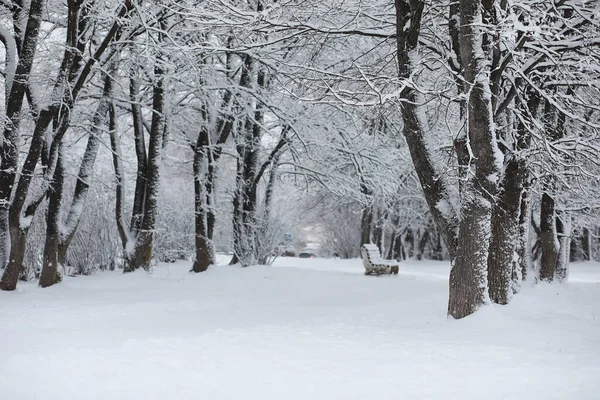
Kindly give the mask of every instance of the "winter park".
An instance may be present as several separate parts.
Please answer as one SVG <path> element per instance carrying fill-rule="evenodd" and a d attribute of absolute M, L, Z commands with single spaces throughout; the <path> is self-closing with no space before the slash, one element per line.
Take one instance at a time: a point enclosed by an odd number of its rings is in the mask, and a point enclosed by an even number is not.
<path fill-rule="evenodd" d="M 12 0 L 0 0 L 0 111 L 0 392 L 3 399 L 284 399 L 288 400 L 495 399 L 591 400 L 600 398 L 600 3 L 596 0 Z"/>

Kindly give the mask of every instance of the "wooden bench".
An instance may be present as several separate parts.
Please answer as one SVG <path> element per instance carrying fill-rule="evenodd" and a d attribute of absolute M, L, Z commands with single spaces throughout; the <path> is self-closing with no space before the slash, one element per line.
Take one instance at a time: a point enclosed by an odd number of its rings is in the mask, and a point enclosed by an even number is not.
<path fill-rule="evenodd" d="M 366 244 L 361 247 L 361 253 L 363 264 L 365 268 L 365 275 L 375 275 L 394 274 L 398 274 L 399 268 L 399 263 L 392 260 L 385 260 L 381 258 L 378 247 L 373 244 Z"/>

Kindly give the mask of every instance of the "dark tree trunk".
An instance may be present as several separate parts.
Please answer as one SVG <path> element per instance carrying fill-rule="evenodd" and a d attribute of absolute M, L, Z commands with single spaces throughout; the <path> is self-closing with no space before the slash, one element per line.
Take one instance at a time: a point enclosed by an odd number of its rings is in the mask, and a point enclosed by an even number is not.
<path fill-rule="evenodd" d="M 413 258 L 414 254 L 415 244 L 415 239 L 414 232 L 412 228 L 408 228 L 407 231 L 404 241 L 406 245 L 405 247 L 406 251 L 406 257 L 411 258 Z"/>
<path fill-rule="evenodd" d="M 556 236 L 556 227 L 555 200 L 547 193 L 543 193 L 541 202 L 540 219 L 540 233 L 539 237 L 541 250 L 541 257 L 539 271 L 539 278 L 544 281 L 553 281 L 555 270 L 558 257 L 559 248 L 558 239 Z"/>
<path fill-rule="evenodd" d="M 439 261 L 443 260 L 444 256 L 443 251 L 443 247 L 441 242 L 441 238 L 438 230 L 436 228 L 434 231 L 434 237 L 432 245 L 432 255 L 431 259 Z"/>
<path fill-rule="evenodd" d="M 109 107 L 109 132 L 112 156 L 113 166 L 115 173 L 115 196 L 116 200 L 115 205 L 115 219 L 123 250 L 125 250 L 128 242 L 127 229 L 125 225 L 123 208 L 124 206 L 124 193 L 123 182 L 124 178 L 123 173 L 124 173 L 121 156 L 121 147 L 116 122 L 116 113 L 114 105 L 111 103 Z"/>
<path fill-rule="evenodd" d="M 164 71 L 158 62 L 154 69 L 155 77 L 155 83 L 153 89 L 152 119 L 147 161 L 147 178 L 145 184 L 145 191 L 143 214 L 143 218 L 131 252 L 127 252 L 125 261 L 124 272 L 130 272 L 141 268 L 149 270 L 152 253 L 154 234 L 157 216 L 160 185 L 160 167 L 162 160 L 162 141 L 164 137 L 165 106 L 164 79 Z"/>
<path fill-rule="evenodd" d="M 592 238 L 591 234 L 590 229 L 586 228 L 583 228 L 581 242 L 582 253 L 582 257 L 584 261 L 590 261 L 592 260 L 591 253 L 592 246 L 591 245 L 591 238 Z"/>
<path fill-rule="evenodd" d="M 389 247 L 387 253 L 386 259 L 390 259 L 390 260 L 395 258 L 395 256 L 394 252 L 397 235 L 394 233 L 393 233 L 391 238 Z"/>
<path fill-rule="evenodd" d="M 372 206 L 366 206 L 363 210 L 362 214 L 361 223 L 361 238 L 360 245 L 369 244 L 371 243 L 371 235 L 372 227 L 373 213 Z"/>
<path fill-rule="evenodd" d="M 380 254 L 383 254 L 383 230 L 381 218 L 381 213 L 379 209 L 376 214 L 376 221 L 374 222 L 372 232 L 373 230 L 373 242 L 378 246 Z"/>
<path fill-rule="evenodd" d="M 416 257 L 417 260 L 422 260 L 425 252 L 426 247 L 430 239 L 430 234 L 429 230 L 425 228 L 422 233 L 420 237 L 418 247 L 418 251 Z"/>
<path fill-rule="evenodd" d="M 392 258 L 398 260 L 404 260 L 406 259 L 406 255 L 403 246 L 402 240 L 402 236 L 403 235 L 399 234 L 396 236 L 394 248 L 394 254 Z"/>
<path fill-rule="evenodd" d="M 143 220 L 144 202 L 146 196 L 147 182 L 147 169 L 148 165 L 144 132 L 144 123 L 142 113 L 142 108 L 139 84 L 132 71 L 131 74 L 129 88 L 135 145 L 135 149 L 137 161 L 137 171 L 132 214 L 130 225 L 130 229 L 134 237 L 138 233 Z"/>
<path fill-rule="evenodd" d="M 514 268 L 519 268 L 521 277 L 522 280 L 526 280 L 532 264 L 531 255 L 531 250 L 529 246 L 529 235 L 531 222 L 530 189 L 526 179 L 522 193 L 519 216 L 519 239 L 517 247 L 517 252 L 519 260 L 518 265 Z"/>
<path fill-rule="evenodd" d="M 213 213 L 208 209 L 210 206 L 207 182 L 203 182 L 203 178 L 207 180 L 211 179 L 207 171 L 209 162 L 208 157 L 210 150 L 210 145 L 207 131 L 203 130 L 199 133 L 197 143 L 195 144 L 194 163 L 193 167 L 194 173 L 195 211 L 195 243 L 196 255 L 192 270 L 195 272 L 202 272 L 207 270 L 209 266 L 215 263 L 214 252 L 212 245 L 212 236 L 209 232 L 209 213 Z"/>
<path fill-rule="evenodd" d="M 40 287 L 49 287 L 60 281 L 58 269 L 59 224 L 60 212 L 64 181 L 63 154 L 62 156 L 62 149 L 59 153 L 53 179 L 52 186 L 53 190 L 50 190 L 49 202 L 46 222 L 46 237 L 44 249 L 42 270 L 39 282 Z"/>

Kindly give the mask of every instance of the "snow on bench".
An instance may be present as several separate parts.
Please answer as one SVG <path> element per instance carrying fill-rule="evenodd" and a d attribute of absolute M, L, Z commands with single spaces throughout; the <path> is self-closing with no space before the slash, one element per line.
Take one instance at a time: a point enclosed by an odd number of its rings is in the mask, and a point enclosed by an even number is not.
<path fill-rule="evenodd" d="M 365 268 L 365 275 L 398 274 L 399 268 L 399 263 L 392 260 L 385 260 L 381 258 L 377 245 L 371 244 L 364 244 L 361 248 L 361 253 L 363 264 Z"/>

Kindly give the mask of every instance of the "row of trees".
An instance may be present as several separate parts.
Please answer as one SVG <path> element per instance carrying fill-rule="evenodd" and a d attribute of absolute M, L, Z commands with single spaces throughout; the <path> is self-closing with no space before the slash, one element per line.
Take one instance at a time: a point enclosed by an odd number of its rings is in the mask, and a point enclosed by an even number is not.
<path fill-rule="evenodd" d="M 522 2 L 475 0 L 439 2 L 407 0 L 365 2 L 336 0 L 118 1 L 70 0 L 63 4 L 49 0 L 3 1 L 1 38 L 5 48 L 3 131 L 0 156 L 0 259 L 6 261 L 0 288 L 13 291 L 34 244 L 43 247 L 39 285 L 48 287 L 59 280 L 58 266 L 88 259 L 93 246 L 82 245 L 82 224 L 104 236 L 103 266 L 122 264 L 125 271 L 150 267 L 153 256 L 168 259 L 194 251 L 193 271 L 202 272 L 215 262 L 215 241 L 232 244 L 233 262 L 245 265 L 270 262 L 284 233 L 319 224 L 332 251 L 346 257 L 356 256 L 361 243 L 375 242 L 389 258 L 420 257 L 452 259 L 448 315 L 461 319 L 489 301 L 506 305 L 525 278 L 565 279 L 569 257 L 590 258 L 597 223 L 598 121 L 598 2 L 581 0 L 527 1 Z M 96 218 L 86 204 L 93 198 Z M 106 194 L 94 185 L 109 187 Z M 194 219 L 182 217 L 186 209 Z"/>

